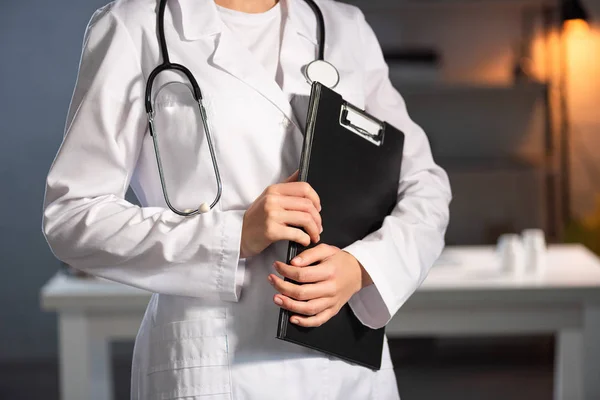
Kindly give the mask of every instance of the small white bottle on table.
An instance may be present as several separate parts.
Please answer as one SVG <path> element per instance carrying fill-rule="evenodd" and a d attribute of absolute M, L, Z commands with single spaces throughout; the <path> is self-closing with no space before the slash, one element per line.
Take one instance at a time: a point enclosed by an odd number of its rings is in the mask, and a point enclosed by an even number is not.
<path fill-rule="evenodd" d="M 546 243 L 544 231 L 540 229 L 527 229 L 522 232 L 522 238 L 525 255 L 525 266 L 527 274 L 538 276 L 542 275 L 545 270 L 546 262 Z"/>
<path fill-rule="evenodd" d="M 500 260 L 500 267 L 503 272 L 517 278 L 524 277 L 526 270 L 526 260 L 524 246 L 520 235 L 516 234 L 504 234 L 498 239 L 497 249 Z"/>

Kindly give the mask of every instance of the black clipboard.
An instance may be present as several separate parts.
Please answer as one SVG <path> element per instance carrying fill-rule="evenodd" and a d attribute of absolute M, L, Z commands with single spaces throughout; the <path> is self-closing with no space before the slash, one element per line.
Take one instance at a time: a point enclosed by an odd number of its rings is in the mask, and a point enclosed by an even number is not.
<path fill-rule="evenodd" d="M 379 229 L 396 204 L 404 143 L 404 134 L 392 126 L 379 120 L 344 100 L 341 95 L 315 81 L 312 86 L 305 134 L 299 170 L 299 181 L 309 182 L 320 196 L 324 231 L 321 235 L 321 242 L 343 248 Z M 380 370 L 385 328 L 371 329 L 363 325 L 356 317 L 347 303 L 337 315 L 318 328 L 305 328 L 289 323 L 290 312 L 280 309 L 277 338 L 311 348 L 375 370 Z M 306 247 L 290 241 L 286 260 L 288 264 L 295 256 L 311 246 Z"/>

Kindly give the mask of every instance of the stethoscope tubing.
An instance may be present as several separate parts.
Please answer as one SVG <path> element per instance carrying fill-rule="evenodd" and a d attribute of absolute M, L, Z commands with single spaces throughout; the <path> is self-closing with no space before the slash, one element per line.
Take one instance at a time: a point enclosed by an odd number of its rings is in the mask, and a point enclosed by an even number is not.
<path fill-rule="evenodd" d="M 167 45 L 164 24 L 164 17 L 167 0 L 160 0 L 157 16 L 157 30 L 160 54 L 163 60 L 150 74 L 147 81 L 145 93 L 145 108 L 147 115 L 154 148 L 163 195 L 166 203 L 170 210 L 181 216 L 192 216 L 201 213 L 202 206 L 195 210 L 188 210 L 182 211 L 173 206 L 169 198 L 159 149 L 157 132 L 154 125 L 154 111 L 152 103 L 152 89 L 155 80 L 160 73 L 170 70 L 181 72 L 191 84 L 193 97 L 198 104 L 200 113 L 217 185 L 217 193 L 208 209 L 213 209 L 218 203 L 222 195 L 222 183 L 207 116 L 203 103 L 202 92 L 199 85 L 190 70 L 181 64 L 171 63 Z M 325 26 L 323 14 L 314 0 L 305 0 L 315 14 L 317 21 L 318 47 L 317 59 L 324 62 L 325 34 Z"/>
<path fill-rule="evenodd" d="M 317 4 L 312 0 L 304 0 L 311 8 L 316 17 L 317 21 L 318 49 L 317 60 L 324 60 L 325 34 L 325 25 L 324 18 L 322 12 Z"/>

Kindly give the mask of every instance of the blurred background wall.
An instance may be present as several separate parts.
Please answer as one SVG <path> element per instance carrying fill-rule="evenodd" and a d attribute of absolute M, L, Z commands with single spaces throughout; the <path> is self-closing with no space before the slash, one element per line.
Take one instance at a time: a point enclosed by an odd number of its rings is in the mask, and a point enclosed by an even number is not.
<path fill-rule="evenodd" d="M 414 118 L 429 131 L 434 150 L 451 174 L 456 196 L 448 239 L 451 244 L 490 242 L 503 229 L 545 226 L 547 215 L 541 207 L 544 202 L 544 173 L 534 161 L 543 155 L 544 106 L 540 87 L 534 85 L 512 88 L 515 53 L 521 34 L 522 7 L 520 1 L 478 2 L 441 1 L 437 4 L 396 7 L 396 0 L 353 0 L 361 6 L 385 48 L 393 52 L 402 47 L 434 48 L 441 56 L 440 69 L 425 79 L 435 82 L 434 86 L 399 84 Z M 5 2 L 0 18 L 0 126 L 3 142 L 0 146 L 0 178 L 3 185 L 0 207 L 4 216 L 0 219 L 1 267 L 4 274 L 0 286 L 0 361 L 48 359 L 56 356 L 56 316 L 40 312 L 38 291 L 60 266 L 47 247 L 40 229 L 45 176 L 61 141 L 66 114 L 75 80 L 85 26 L 95 9 L 106 3 L 102 0 L 76 1 L 21 0 L 17 2 Z M 600 103 L 600 30 L 593 22 L 590 31 L 575 31 L 568 39 L 568 75 L 569 109 L 573 125 L 570 191 L 573 215 L 585 217 L 594 211 L 594 198 L 599 192 L 600 157 L 594 157 L 600 146 L 598 107 Z M 594 22 L 600 20 L 600 0 L 587 0 L 586 4 Z M 541 52 L 541 43 L 535 42 L 534 52 Z M 473 204 L 482 209 L 474 212 Z"/>
<path fill-rule="evenodd" d="M 94 10 L 107 2 L 100 0 L 81 1 L 67 0 L 53 1 L 28 0 L 16 2 L 3 2 L 3 9 L 0 13 L 0 127 L 3 143 L 0 147 L 0 181 L 4 183 L 0 202 L 3 216 L 0 220 L 1 264 L 3 277 L 0 281 L 0 321 L 0 360 L 23 360 L 50 357 L 56 355 L 56 316 L 40 312 L 38 292 L 43 283 L 56 272 L 60 265 L 49 250 L 41 233 L 41 215 L 45 177 L 61 142 L 67 111 L 76 77 L 84 30 Z"/>

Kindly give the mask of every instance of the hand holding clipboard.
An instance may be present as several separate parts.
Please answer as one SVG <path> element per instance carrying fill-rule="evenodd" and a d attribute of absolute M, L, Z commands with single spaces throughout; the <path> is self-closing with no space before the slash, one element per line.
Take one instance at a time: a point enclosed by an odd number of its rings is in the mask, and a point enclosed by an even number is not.
<path fill-rule="evenodd" d="M 341 248 L 348 246 L 380 228 L 385 217 L 389 215 L 397 202 L 398 185 L 404 145 L 404 134 L 392 126 L 373 117 L 344 100 L 340 95 L 315 81 L 312 87 L 306 130 L 299 171 L 299 181 L 308 182 L 319 195 L 323 209 L 320 216 L 326 229 L 321 236 L 321 242 Z M 318 328 L 304 328 L 289 323 L 290 313 L 282 308 L 280 312 L 277 334 L 278 338 L 330 354 L 349 361 L 375 369 L 380 369 L 384 334 L 384 329 L 373 330 L 361 324 L 346 303 L 337 315 Z M 288 265 L 297 254 L 312 246 L 305 247 L 290 241 L 287 258 Z"/>

